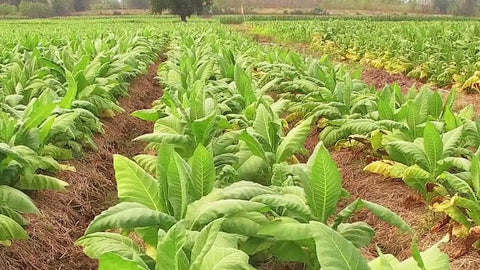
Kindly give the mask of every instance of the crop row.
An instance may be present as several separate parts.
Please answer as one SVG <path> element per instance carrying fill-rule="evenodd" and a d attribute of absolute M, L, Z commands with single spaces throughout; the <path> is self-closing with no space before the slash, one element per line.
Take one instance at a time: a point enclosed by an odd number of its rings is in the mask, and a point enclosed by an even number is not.
<path fill-rule="evenodd" d="M 224 15 L 216 16 L 220 23 L 227 24 L 237 24 L 246 22 L 265 21 L 303 21 L 310 20 L 321 21 L 342 20 L 365 21 L 405 21 L 414 21 L 418 22 L 425 21 L 477 21 L 479 18 L 471 17 L 451 17 L 447 16 L 409 15 L 377 15 L 373 16 L 369 15 L 337 15 L 333 16 L 327 15 L 323 15 L 317 14 L 319 15 L 244 15 L 246 16 L 238 15 Z"/>
<path fill-rule="evenodd" d="M 127 32 L 117 31 L 101 32 L 98 27 L 64 23 L 46 23 L 41 27 L 29 32 L 27 26 L 10 27 L 1 29 L 2 43 L 0 52 L 0 240 L 2 244 L 8 245 L 12 239 L 24 239 L 28 237 L 24 229 L 28 222 L 21 214 L 28 213 L 39 214 L 39 211 L 31 199 L 24 192 L 47 189 L 64 191 L 68 184 L 53 176 L 60 170 L 75 170 L 65 162 L 73 158 L 81 157 L 84 151 L 97 148 L 92 138 L 94 134 L 102 132 L 101 117 L 111 117 L 123 110 L 118 105 L 118 98 L 126 96 L 128 83 L 131 78 L 146 70 L 147 66 L 155 60 L 165 41 L 165 37 L 155 34 L 150 29 Z M 73 35 L 66 35 L 64 31 L 72 31 Z"/>
<path fill-rule="evenodd" d="M 136 138 L 149 144 L 146 153 L 131 159 L 118 155 L 113 158 L 120 203 L 103 212 L 92 221 L 84 236 L 77 241 L 87 255 L 100 261 L 100 268 L 122 265 L 122 269 L 251 269 L 255 265 L 271 258 L 302 263 L 309 269 L 386 269 L 421 269 L 421 265 L 438 269 L 449 269 L 448 257 L 435 246 L 420 254 L 414 241 L 413 248 L 414 257 L 401 262 L 391 255 L 381 255 L 368 263 L 358 250 L 371 242 L 375 232 L 366 222 L 349 222 L 351 216 L 361 209 L 367 209 L 384 221 L 409 233 L 414 232 L 399 216 L 383 206 L 358 198 L 337 212 L 339 202 L 350 196 L 343 188 L 341 175 L 324 144 L 331 144 L 350 135 L 343 131 L 335 131 L 342 135 L 319 143 L 306 163 L 300 162 L 295 155 L 306 151 L 304 145 L 313 125 L 326 122 L 331 133 L 336 120 L 353 120 L 376 116 L 383 96 L 389 96 L 394 116 L 403 104 L 431 104 L 420 97 L 437 95 L 428 90 L 406 96 L 396 90 L 377 93 L 362 82 L 352 78 L 344 68 L 335 66 L 325 59 L 318 61 L 275 47 L 265 48 L 219 25 L 189 25 L 171 32 L 167 60 L 159 67 L 159 78 L 165 89 L 163 97 L 150 109 L 136 111 L 133 116 L 156 123 L 153 132 Z M 426 133 L 438 137 L 443 127 L 431 118 L 412 123 L 416 139 Z M 403 129 L 402 119 L 379 122 L 393 129 Z M 431 110 L 439 114 L 444 105 L 441 100 Z M 370 145 L 370 133 L 363 130 L 365 145 Z M 450 150 L 460 145 L 450 141 Z M 425 114 L 425 107 L 419 106 L 417 110 Z M 425 149 L 430 154 L 433 150 L 430 146 Z M 384 129 L 379 127 L 378 133 L 383 134 Z"/>
<path fill-rule="evenodd" d="M 472 21 L 457 22 L 453 21 L 404 22 L 386 22 L 343 20 L 332 20 L 328 21 L 304 21 L 293 24 L 286 22 L 264 22 L 254 23 L 255 32 L 273 36 L 281 41 L 302 42 L 309 44 L 315 49 L 337 56 L 367 64 L 377 68 L 382 68 L 395 73 L 403 73 L 412 78 L 428 81 L 439 86 L 447 86 L 454 85 L 461 89 L 474 90 L 480 90 L 479 68 L 478 53 L 480 26 L 478 22 Z"/>

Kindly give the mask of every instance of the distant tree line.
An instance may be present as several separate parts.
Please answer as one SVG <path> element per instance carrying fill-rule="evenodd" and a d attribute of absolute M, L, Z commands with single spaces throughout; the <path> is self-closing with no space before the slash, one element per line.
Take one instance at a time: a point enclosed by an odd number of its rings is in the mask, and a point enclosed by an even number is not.
<path fill-rule="evenodd" d="M 287 9 L 312 9 L 316 8 L 335 9 L 370 10 L 405 12 L 413 12 L 436 13 L 451 14 L 465 16 L 472 16 L 479 15 L 480 7 L 480 0 L 213 0 L 213 5 L 211 9 L 225 11 L 238 11 L 241 7 L 245 10 L 249 10 L 266 8 Z M 157 2 L 162 0 L 153 0 Z"/>
<path fill-rule="evenodd" d="M 151 0 L 0 0 L 0 16 L 12 15 L 10 16 L 18 15 L 36 18 L 42 18 L 54 16 L 62 16 L 72 12 L 79 12 L 91 9 L 95 10 L 118 9 L 122 8 L 131 9 L 151 9 Z"/>
<path fill-rule="evenodd" d="M 475 16 L 479 14 L 480 8 L 480 0 L 433 0 L 432 5 L 434 11 L 445 14 L 450 13 L 455 15 L 468 16 Z"/>
<path fill-rule="evenodd" d="M 224 8 L 240 8 L 241 6 L 246 7 L 264 8 L 295 9 L 310 9 L 315 8 L 319 6 L 322 0 L 213 0 L 213 7 Z"/>

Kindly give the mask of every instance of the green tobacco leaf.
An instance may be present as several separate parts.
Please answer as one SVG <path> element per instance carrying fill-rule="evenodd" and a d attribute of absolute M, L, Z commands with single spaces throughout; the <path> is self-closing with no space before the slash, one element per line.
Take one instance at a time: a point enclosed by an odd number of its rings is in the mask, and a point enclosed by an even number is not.
<path fill-rule="evenodd" d="M 448 183 L 455 191 L 460 193 L 467 194 L 473 198 L 475 198 L 475 194 L 472 189 L 470 185 L 465 181 L 459 177 L 455 175 L 448 172 L 444 172 L 443 174 L 439 176 L 439 178 L 444 179 L 448 182 Z"/>
<path fill-rule="evenodd" d="M 205 257 L 210 250 L 214 244 L 223 222 L 224 220 L 220 219 L 211 223 L 204 228 L 202 230 L 197 237 L 191 255 L 191 265 L 190 270 L 201 270 L 201 265 Z"/>
<path fill-rule="evenodd" d="M 39 174 L 35 174 L 29 177 L 26 176 L 21 178 L 15 185 L 16 188 L 24 190 L 52 190 L 65 191 L 65 189 L 69 184 L 54 177 Z"/>
<path fill-rule="evenodd" d="M 368 201 L 362 200 L 363 203 L 367 209 L 384 221 L 392 225 L 397 227 L 406 232 L 412 232 L 412 228 L 399 216 L 386 207 Z"/>
<path fill-rule="evenodd" d="M 386 149 L 391 157 L 391 159 L 406 165 L 410 165 L 417 164 L 421 167 L 425 169 L 429 169 L 429 161 L 424 150 L 420 148 L 417 144 L 411 142 L 405 141 L 394 141 L 386 144 Z"/>
<path fill-rule="evenodd" d="M 358 211 L 364 207 L 363 203 L 361 199 L 357 199 L 348 205 L 338 213 L 334 223 L 332 227 L 333 229 L 337 229 L 340 224 L 344 222 L 348 219 L 357 211 Z"/>
<path fill-rule="evenodd" d="M 193 121 L 205 117 L 205 97 L 204 84 L 206 84 L 202 81 L 195 81 L 189 90 L 190 100 L 190 120 Z"/>
<path fill-rule="evenodd" d="M 134 261 L 124 258 L 114 253 L 109 253 L 102 255 L 99 260 L 99 266 L 98 270 L 116 270 L 120 269 L 125 270 L 148 270 L 148 268 L 144 268 Z"/>
<path fill-rule="evenodd" d="M 338 168 L 325 147 L 321 146 L 315 158 L 313 165 L 310 179 L 304 179 L 304 186 L 307 202 L 313 215 L 321 222 L 326 222 L 330 216 L 334 213 L 342 192 L 342 179 Z"/>
<path fill-rule="evenodd" d="M 422 270 L 426 270 L 425 265 L 419 250 L 418 245 L 418 240 L 415 236 L 412 242 L 412 255 L 413 259 L 416 261 L 418 267 Z"/>
<path fill-rule="evenodd" d="M 191 227 L 197 225 L 204 225 L 218 218 L 223 217 L 228 217 L 239 213 L 254 212 L 264 212 L 268 210 L 268 206 L 261 203 L 247 201 L 241 200 L 229 199 L 227 200 L 222 200 L 209 202 L 204 205 L 200 210 L 194 213 L 189 213 L 185 218 L 191 225 Z"/>
<path fill-rule="evenodd" d="M 480 224 L 480 206 L 477 201 L 457 196 L 454 196 L 454 198 L 456 205 L 462 208 L 466 211 L 468 215 L 475 223 L 476 224 Z"/>
<path fill-rule="evenodd" d="M 442 159 L 443 155 L 443 143 L 440 134 L 436 128 L 432 123 L 428 122 L 427 123 L 424 130 L 424 149 L 429 162 L 430 172 L 434 172 L 437 167 L 437 162 Z"/>
<path fill-rule="evenodd" d="M 148 172 L 152 174 L 156 174 L 157 158 L 158 157 L 154 155 L 144 154 L 139 154 L 141 155 L 134 156 L 133 159 L 135 162 Z"/>
<path fill-rule="evenodd" d="M 161 143 L 158 148 L 157 156 L 155 164 L 154 163 L 155 168 L 155 172 L 159 187 L 160 204 L 163 210 L 173 216 L 173 209 L 170 207 L 168 199 L 168 168 L 170 161 L 173 157 L 174 150 L 173 146 L 166 143 Z"/>
<path fill-rule="evenodd" d="M 137 164 L 129 159 L 120 155 L 114 155 L 114 166 L 117 183 L 118 195 L 121 201 L 128 202 L 136 202 L 144 205 L 154 210 L 161 211 L 163 210 L 161 204 L 158 183 L 155 179 Z"/>
<path fill-rule="evenodd" d="M 442 138 L 443 146 L 443 156 L 447 157 L 453 154 L 453 152 L 460 142 L 463 129 L 463 127 L 459 127 L 443 134 Z"/>
<path fill-rule="evenodd" d="M 273 247 L 270 248 L 269 251 L 274 257 L 283 261 L 292 262 L 301 262 L 306 264 L 310 263 L 310 255 L 308 251 L 298 243 L 293 241 L 276 241 Z"/>
<path fill-rule="evenodd" d="M 472 181 L 475 192 L 476 192 L 477 196 L 480 195 L 480 159 L 477 157 L 479 156 L 474 155 L 472 159 L 471 167 Z"/>
<path fill-rule="evenodd" d="M 2 185 L 0 188 L 0 206 L 4 207 L 8 207 L 8 208 L 21 213 L 30 213 L 39 214 L 39 211 L 31 199 L 27 195 L 20 191 L 14 188 L 7 186 Z"/>
<path fill-rule="evenodd" d="M 428 110 L 430 115 L 431 115 L 436 119 L 438 119 L 441 115 L 443 108 L 443 101 L 441 96 L 439 92 L 435 92 L 430 100 Z"/>
<path fill-rule="evenodd" d="M 175 134 L 167 133 L 152 133 L 150 134 L 146 134 L 138 137 L 133 140 L 136 141 L 141 141 L 157 143 L 166 143 L 176 145 L 180 147 L 181 148 L 185 148 L 189 145 L 193 145 L 193 143 L 190 137 L 186 135 Z"/>
<path fill-rule="evenodd" d="M 290 158 L 293 155 L 299 151 L 304 148 L 305 142 L 310 132 L 313 119 L 313 116 L 312 116 L 302 122 L 291 130 L 278 146 L 276 154 L 276 159 L 278 163 L 283 162 Z"/>
<path fill-rule="evenodd" d="M 312 215 L 306 204 L 297 197 L 293 195 L 287 194 L 283 195 L 269 194 L 263 194 L 265 195 L 260 195 L 252 199 L 251 201 L 258 202 L 268 205 L 272 209 L 282 209 L 282 213 L 283 212 L 287 211 L 286 215 L 293 217 L 298 217 L 303 219 L 307 221 L 311 219 Z"/>
<path fill-rule="evenodd" d="M 357 248 L 361 248 L 367 246 L 371 241 L 375 235 L 375 231 L 369 225 L 364 222 L 357 222 L 351 223 L 340 224 L 337 230 L 342 236 L 353 244 Z"/>
<path fill-rule="evenodd" d="M 392 225 L 397 227 L 406 232 L 412 232 L 411 227 L 399 216 L 387 208 L 382 206 L 365 200 L 357 199 L 346 207 L 341 211 L 337 215 L 337 217 L 332 227 L 335 229 L 342 223 L 352 216 L 355 212 L 359 211 L 365 208 L 367 209 L 384 221 Z"/>
<path fill-rule="evenodd" d="M 422 252 L 416 254 L 417 257 L 421 258 L 425 268 L 421 268 L 416 260 L 412 257 L 404 261 L 400 262 L 396 264 L 392 262 L 392 270 L 421 270 L 425 269 L 428 270 L 450 270 L 449 257 L 439 249 L 438 245 L 436 245 Z M 384 268 L 378 268 L 372 267 L 372 270 L 384 270 Z"/>
<path fill-rule="evenodd" d="M 323 223 L 311 221 L 310 225 L 316 247 L 316 254 L 322 270 L 368 270 L 370 269 L 365 259 L 361 255 L 360 251 L 350 242 L 338 233 Z"/>
<path fill-rule="evenodd" d="M 205 257 L 200 268 L 198 269 L 205 270 L 217 269 L 240 270 L 253 270 L 256 269 L 249 265 L 249 259 L 248 255 L 241 251 L 235 248 L 228 248 L 213 246 L 212 248 Z"/>
<path fill-rule="evenodd" d="M 238 138 L 247 144 L 249 150 L 255 155 L 261 158 L 267 163 L 267 159 L 264 151 L 261 144 L 260 143 L 255 137 L 251 135 L 245 130 L 245 132 L 244 130 Z"/>
<path fill-rule="evenodd" d="M 249 200 L 257 196 L 264 194 L 276 194 L 271 188 L 254 182 L 244 181 L 240 181 L 232 184 L 224 188 L 222 192 L 226 199 L 234 199 Z"/>
<path fill-rule="evenodd" d="M 407 117 L 407 123 L 409 128 L 412 133 L 413 137 L 413 139 L 420 135 L 421 134 L 417 134 L 417 127 L 420 123 L 419 114 L 420 114 L 420 110 L 419 106 L 412 101 L 411 100 L 408 104 Z"/>
<path fill-rule="evenodd" d="M 445 110 L 444 119 L 447 130 L 449 131 L 453 130 L 458 127 L 457 118 L 449 107 L 448 106 Z"/>
<path fill-rule="evenodd" d="M 275 220 L 269 223 L 263 225 L 259 228 L 258 233 L 260 235 L 270 236 L 276 238 L 274 239 L 289 241 L 296 241 L 310 239 L 312 238 L 312 233 L 310 224 L 300 223 L 292 218 L 283 217 L 283 218 Z"/>
<path fill-rule="evenodd" d="M 394 115 L 394 114 L 393 110 L 391 106 L 387 101 L 381 100 L 378 102 L 378 106 L 379 118 L 382 120 L 389 119 L 393 119 Z"/>
<path fill-rule="evenodd" d="M 273 144 L 270 132 L 269 123 L 273 122 L 272 121 L 272 117 L 271 113 L 267 110 L 263 104 L 259 104 L 259 105 L 256 111 L 255 119 L 252 126 L 256 133 L 260 134 L 262 137 L 268 141 L 270 146 L 274 145 Z"/>
<path fill-rule="evenodd" d="M 140 247 L 131 239 L 125 236 L 116 233 L 99 232 L 91 234 L 82 237 L 76 241 L 76 245 L 82 246 L 85 254 L 92 258 L 99 259 L 105 254 L 113 253 L 125 258 L 132 260 L 135 258 L 137 258 L 136 262 L 145 263 L 138 258 L 140 258 L 145 255 Z"/>
<path fill-rule="evenodd" d="M 197 200 L 211 192 L 214 186 L 215 181 L 216 177 L 215 172 L 215 168 L 212 154 L 201 144 L 197 146 L 197 147 L 191 159 L 192 176 L 191 187 L 191 193 L 193 197 L 192 200 Z"/>
<path fill-rule="evenodd" d="M 28 239 L 28 236 L 24 229 L 16 222 L 12 219 L 4 215 L 0 215 L 0 241 L 6 241 L 16 239 Z"/>
<path fill-rule="evenodd" d="M 211 114 L 204 117 L 196 120 L 192 122 L 191 126 L 192 132 L 194 136 L 197 143 L 198 144 L 207 144 L 208 142 L 208 137 L 214 128 L 214 124 L 215 124 L 217 118 L 217 114 L 216 112 L 212 112 Z"/>
<path fill-rule="evenodd" d="M 262 213 L 254 212 L 247 213 L 242 213 L 226 218 L 222 225 L 222 231 L 234 234 L 249 236 L 256 236 L 260 227 L 264 224 L 268 222 L 268 220 Z"/>
<path fill-rule="evenodd" d="M 62 108 L 65 109 L 70 109 L 76 97 L 77 93 L 77 83 L 75 79 L 71 73 L 67 70 L 66 69 L 65 74 L 65 75 L 67 83 L 67 90 L 59 105 L 61 109 Z"/>
<path fill-rule="evenodd" d="M 157 121 L 160 117 L 160 114 L 158 109 L 144 109 L 142 110 L 138 110 L 132 113 L 132 116 L 136 117 L 145 121 L 153 122 Z"/>
<path fill-rule="evenodd" d="M 252 79 L 242 67 L 238 64 L 236 64 L 234 74 L 234 79 L 237 89 L 242 96 L 247 106 L 251 104 L 256 101 L 256 95 L 253 89 L 252 84 Z"/>
<path fill-rule="evenodd" d="M 189 264 L 188 259 L 185 253 L 182 248 L 185 244 L 186 240 L 186 229 L 182 221 L 173 226 L 164 236 L 159 233 L 159 238 L 157 248 L 157 257 L 155 270 L 185 270 L 189 269 Z"/>
<path fill-rule="evenodd" d="M 427 194 L 426 186 L 427 182 L 432 179 L 432 175 L 428 172 L 416 165 L 413 165 L 405 169 L 402 180 L 408 185 L 419 191 L 423 194 Z"/>
<path fill-rule="evenodd" d="M 52 116 L 51 116 L 42 123 L 39 128 L 39 138 L 41 143 L 44 144 L 46 141 L 56 119 L 56 116 L 54 115 Z"/>
<path fill-rule="evenodd" d="M 45 91 L 41 94 L 39 98 L 35 100 L 35 99 L 31 101 L 25 110 L 24 115 L 25 122 L 23 126 L 27 129 L 33 128 L 38 126 L 46 119 L 51 116 L 54 109 L 57 105 L 54 101 L 54 95 L 50 89 L 49 91 Z"/>
<path fill-rule="evenodd" d="M 240 180 L 255 181 L 260 181 L 260 179 L 259 172 L 263 171 L 265 168 L 266 164 L 263 159 L 257 156 L 252 155 L 240 165 L 237 169 L 238 174 Z"/>
<path fill-rule="evenodd" d="M 173 152 L 168 166 L 167 173 L 167 185 L 168 201 L 173 209 L 173 213 L 176 219 L 179 220 L 183 218 L 185 214 L 189 200 L 188 195 L 188 188 L 187 184 L 189 180 L 187 169 L 188 170 L 191 168 L 187 168 L 184 160 L 175 152 Z"/>
<path fill-rule="evenodd" d="M 90 234 L 96 232 L 104 231 L 108 229 L 115 229 L 119 228 L 124 229 L 132 229 L 140 227 L 148 227 L 153 226 L 158 227 L 164 230 L 167 230 L 176 223 L 176 220 L 172 217 L 164 213 L 154 210 L 153 210 L 142 204 L 133 202 L 122 202 L 104 211 L 94 219 L 86 230 L 85 234 Z"/>

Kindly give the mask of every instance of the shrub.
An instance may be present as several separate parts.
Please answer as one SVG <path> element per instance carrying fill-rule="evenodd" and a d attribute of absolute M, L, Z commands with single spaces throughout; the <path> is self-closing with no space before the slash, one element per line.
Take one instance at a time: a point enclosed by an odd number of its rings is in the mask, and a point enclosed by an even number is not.
<path fill-rule="evenodd" d="M 32 2 L 21 2 L 19 6 L 19 13 L 24 16 L 26 16 L 32 18 L 44 18 L 52 16 L 53 13 L 51 8 L 49 4 L 44 3 Z"/>
<path fill-rule="evenodd" d="M 17 7 L 13 5 L 6 4 L 2 3 L 4 4 L 0 4 L 0 15 L 16 15 L 18 12 Z"/>

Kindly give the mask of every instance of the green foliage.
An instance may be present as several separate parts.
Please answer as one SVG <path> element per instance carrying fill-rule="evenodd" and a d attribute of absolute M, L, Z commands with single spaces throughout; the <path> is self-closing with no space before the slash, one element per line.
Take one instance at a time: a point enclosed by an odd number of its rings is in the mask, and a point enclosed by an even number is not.
<path fill-rule="evenodd" d="M 38 214 L 38 211 L 28 197 L 18 190 L 51 190 L 64 191 L 69 185 L 54 176 L 59 170 L 75 170 L 71 165 L 59 163 L 81 156 L 88 149 L 95 149 L 93 138 L 94 134 L 102 132 L 100 117 L 113 115 L 121 110 L 117 104 L 118 98 L 126 95 L 126 87 L 130 78 L 146 69 L 147 65 L 154 61 L 163 42 L 161 37 L 152 35 L 148 30 L 139 33 L 117 32 L 108 31 L 109 35 L 103 34 L 108 30 L 99 31 L 98 24 L 93 24 L 92 28 L 81 27 L 73 21 L 52 23 L 32 29 L 30 24 L 14 30 L 30 35 L 12 35 L 12 27 L 2 27 L 1 34 L 5 45 L 2 49 L 2 55 L 10 55 L 3 63 L 3 68 L 0 75 L 1 86 L 0 105 L 0 202 L 0 214 L 4 223 L 0 231 L 2 244 L 8 244 L 9 237 L 23 239 L 27 236 L 22 227 L 29 224 L 22 214 L 27 213 Z M 57 27 L 71 28 L 75 35 L 69 36 L 56 31 Z M 31 3 L 21 3 L 20 10 Z M 103 226 L 111 226 L 107 218 Z M 162 217 L 154 216 L 157 221 Z M 98 40 L 95 46 L 92 40 Z M 80 41 L 77 37 L 84 35 Z M 144 210 L 143 215 L 150 214 Z M 37 8 L 34 13 L 39 14 Z"/>
<path fill-rule="evenodd" d="M 18 8 L 16 6 L 5 3 L 1 3 L 3 4 L 0 4 L 0 15 L 14 15 L 18 14 Z"/>
<path fill-rule="evenodd" d="M 25 2 L 21 2 L 18 8 L 20 14 L 27 17 L 32 18 L 46 18 L 52 16 L 53 12 L 52 9 L 49 4 L 45 3 L 35 2 L 29 2 L 23 1 Z"/>
<path fill-rule="evenodd" d="M 201 14 L 204 10 L 204 9 L 212 4 L 211 0 L 152 0 L 152 11 L 155 13 L 161 13 L 163 10 L 168 9 L 174 14 L 180 16 L 182 21 L 186 22 L 186 18 L 194 14 Z"/>

